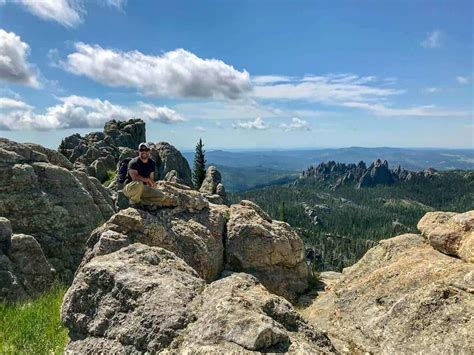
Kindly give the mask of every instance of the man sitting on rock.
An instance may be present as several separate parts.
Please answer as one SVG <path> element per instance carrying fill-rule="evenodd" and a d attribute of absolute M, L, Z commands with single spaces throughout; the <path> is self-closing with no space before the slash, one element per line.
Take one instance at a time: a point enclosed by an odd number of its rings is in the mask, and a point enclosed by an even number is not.
<path fill-rule="evenodd" d="M 125 181 L 125 186 L 123 190 L 124 194 L 129 198 L 132 204 L 136 204 L 141 203 L 145 205 L 158 204 L 165 198 L 163 192 L 156 189 L 156 184 L 154 179 L 154 175 L 156 164 L 154 160 L 150 158 L 150 149 L 147 143 L 140 143 L 138 149 L 138 156 L 130 161 L 128 165 L 128 170 L 127 177 Z"/>

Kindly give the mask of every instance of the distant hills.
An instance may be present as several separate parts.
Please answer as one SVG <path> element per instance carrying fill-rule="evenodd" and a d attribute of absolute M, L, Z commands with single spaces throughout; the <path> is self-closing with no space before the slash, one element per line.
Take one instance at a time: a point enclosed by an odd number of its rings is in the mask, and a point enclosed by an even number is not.
<path fill-rule="evenodd" d="M 286 150 L 246 151 L 234 152 L 219 150 L 206 151 L 206 158 L 209 165 L 216 165 L 222 173 L 224 185 L 228 191 L 243 191 L 263 186 L 284 183 L 296 178 L 301 172 L 311 166 L 315 166 L 322 162 L 331 161 L 348 164 L 363 161 L 370 163 L 380 159 L 389 161 L 391 167 L 400 166 L 405 169 L 413 171 L 421 171 L 431 167 L 437 170 L 451 170 L 455 169 L 474 170 L 474 149 L 417 149 L 380 147 L 380 148 L 347 147 L 349 148 L 336 148 L 304 150 Z M 184 155 L 192 167 L 194 152 L 185 152 Z"/>

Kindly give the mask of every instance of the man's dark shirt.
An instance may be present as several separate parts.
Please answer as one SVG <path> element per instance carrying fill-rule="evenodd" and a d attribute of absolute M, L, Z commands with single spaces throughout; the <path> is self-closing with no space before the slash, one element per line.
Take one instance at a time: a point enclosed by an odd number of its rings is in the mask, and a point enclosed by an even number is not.
<path fill-rule="evenodd" d="M 155 170 L 156 165 L 155 161 L 150 158 L 148 159 L 147 163 L 145 163 L 138 157 L 136 157 L 129 162 L 128 166 L 128 170 L 127 177 L 125 181 L 125 183 L 130 183 L 128 182 L 134 181 L 133 180 L 130 175 L 129 171 L 132 169 L 132 170 L 136 170 L 141 177 L 146 178 L 150 177 L 151 172 L 152 173 L 156 171 Z"/>

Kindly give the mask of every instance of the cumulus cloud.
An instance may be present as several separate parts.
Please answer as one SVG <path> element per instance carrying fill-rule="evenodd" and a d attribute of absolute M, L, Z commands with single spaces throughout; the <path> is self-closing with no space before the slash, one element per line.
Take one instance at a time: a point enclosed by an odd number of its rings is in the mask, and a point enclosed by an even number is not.
<path fill-rule="evenodd" d="M 280 128 L 284 129 L 285 131 L 306 130 L 308 131 L 312 129 L 311 128 L 308 122 L 299 118 L 295 117 L 293 117 L 291 121 L 291 123 L 287 124 L 284 123 L 280 125 Z"/>
<path fill-rule="evenodd" d="M 439 30 L 435 30 L 431 32 L 428 32 L 426 37 L 421 43 L 422 47 L 429 49 L 431 49 L 436 48 L 441 46 L 442 33 L 443 32 Z"/>
<path fill-rule="evenodd" d="M 19 36 L 12 32 L 7 32 L 0 28 L 0 80 L 4 80 L 12 83 L 23 84 L 34 87 L 40 87 L 37 76 L 30 63 L 27 62 L 27 57 L 29 54 L 29 47 L 27 43 L 23 42 Z"/>
<path fill-rule="evenodd" d="M 203 59 L 190 52 L 183 49 L 177 49 L 163 54 L 159 56 L 147 55 L 138 51 L 124 52 L 118 50 L 106 49 L 99 46 L 82 43 L 75 43 L 75 52 L 68 55 L 66 60 L 62 64 L 63 68 L 76 75 L 82 75 L 108 86 L 136 88 L 145 95 L 158 97 L 167 96 L 182 98 L 220 98 L 237 99 L 251 89 L 250 75 L 245 71 L 239 71 L 220 60 L 214 59 Z"/>
<path fill-rule="evenodd" d="M 24 110 L 28 110 L 34 108 L 21 100 L 19 100 L 6 97 L 0 97 L 0 109 L 5 110 L 17 109 Z"/>
<path fill-rule="evenodd" d="M 7 110 L 2 110 L 2 114 L 0 114 L 0 126 L 4 130 L 19 130 L 23 129 L 44 130 L 76 128 L 98 128 L 103 126 L 105 122 L 111 119 L 123 120 L 132 117 L 140 117 L 147 121 L 156 121 L 164 123 L 177 123 L 185 119 L 173 110 L 166 107 L 159 107 L 149 104 L 141 102 L 132 107 L 125 107 L 120 105 L 116 105 L 106 100 L 77 96 L 71 96 L 58 98 L 61 103 L 47 108 L 43 114 L 35 113 L 33 107 L 24 103 L 24 105 L 16 104 L 6 98 L 0 98 L 0 106 L 3 101 L 3 103 Z"/>
<path fill-rule="evenodd" d="M 458 76 L 457 75 L 456 80 L 459 84 L 468 84 L 470 80 L 469 76 Z"/>
<path fill-rule="evenodd" d="M 286 82 L 279 80 L 276 84 L 255 85 L 252 96 L 259 99 L 288 100 L 300 100 L 339 105 L 346 101 L 354 101 L 369 102 L 384 99 L 391 96 L 403 93 L 404 91 L 386 87 L 381 85 L 377 86 L 378 79 L 374 76 L 360 76 L 349 74 L 331 74 L 323 76 L 307 76 L 300 78 L 289 80 Z"/>
<path fill-rule="evenodd" d="M 375 104 L 356 102 L 348 102 L 343 104 L 346 107 L 364 109 L 370 111 L 375 114 L 379 116 L 394 117 L 400 117 L 404 116 L 413 117 L 444 117 L 463 116 L 467 116 L 471 114 L 466 111 L 452 111 L 440 109 L 433 105 L 416 106 L 407 108 L 395 108 L 380 104 Z"/>
<path fill-rule="evenodd" d="M 86 0 L 16 0 L 11 3 L 20 5 L 32 14 L 46 21 L 54 21 L 66 27 L 71 28 L 75 27 L 82 23 L 86 14 L 85 4 Z M 99 4 L 115 8 L 122 11 L 126 4 L 128 0 L 98 0 Z M 4 0 L 0 0 L 0 6 L 6 3 Z"/>
<path fill-rule="evenodd" d="M 266 124 L 266 123 L 262 118 L 258 117 L 256 119 L 252 121 L 240 122 L 233 124 L 232 127 L 236 129 L 248 129 L 261 130 L 265 130 L 269 128 L 270 126 Z"/>

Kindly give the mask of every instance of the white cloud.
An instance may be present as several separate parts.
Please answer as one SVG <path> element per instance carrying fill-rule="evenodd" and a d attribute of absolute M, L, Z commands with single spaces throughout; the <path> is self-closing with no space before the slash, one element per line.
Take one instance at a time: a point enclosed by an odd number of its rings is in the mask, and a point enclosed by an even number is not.
<path fill-rule="evenodd" d="M 428 87 L 423 89 L 423 93 L 427 94 L 431 94 L 438 93 L 444 91 L 440 88 L 432 87 Z"/>
<path fill-rule="evenodd" d="M 93 46 L 83 43 L 75 43 L 75 52 L 68 55 L 66 61 L 62 63 L 63 68 L 76 75 L 82 75 L 108 86 L 115 87 L 128 87 L 135 88 L 149 96 L 168 96 L 180 98 L 226 98 L 235 99 L 240 97 L 251 89 L 250 75 L 245 71 L 239 71 L 217 59 L 203 59 L 183 49 L 178 49 L 165 53 L 160 56 L 146 55 L 138 51 L 125 52 L 103 48 L 97 45 Z"/>
<path fill-rule="evenodd" d="M 205 132 L 206 130 L 204 127 L 200 126 L 196 126 L 195 125 L 194 130 L 201 132 Z"/>
<path fill-rule="evenodd" d="M 126 5 L 127 4 L 127 0 L 102 0 L 106 6 L 114 7 L 120 10 L 124 10 L 123 9 Z"/>
<path fill-rule="evenodd" d="M 252 95 L 256 98 L 262 99 L 285 100 L 300 100 L 339 105 L 346 101 L 354 101 L 367 102 L 385 99 L 390 96 L 402 93 L 404 91 L 373 85 L 379 81 L 375 76 L 360 76 L 348 74 L 331 74 L 324 76 L 306 76 L 302 78 L 295 79 L 290 82 L 281 82 L 271 85 L 267 85 L 255 86 Z"/>
<path fill-rule="evenodd" d="M 394 117 L 398 116 L 400 117 L 404 116 L 413 117 L 443 117 L 464 116 L 468 116 L 471 114 L 469 112 L 459 111 L 449 111 L 438 109 L 436 106 L 432 105 L 417 106 L 408 108 L 393 108 L 380 104 L 375 104 L 356 102 L 346 102 L 343 106 L 353 108 L 364 109 L 370 111 L 375 114 L 379 116 Z"/>
<path fill-rule="evenodd" d="M 84 4 L 88 2 L 85 0 L 15 0 L 11 2 L 23 6 L 28 12 L 46 21 L 54 21 L 66 27 L 71 28 L 75 27 L 82 23 L 86 14 L 86 10 Z M 128 0 L 99 0 L 98 3 L 102 5 L 117 9 L 122 11 Z M 5 4 L 6 0 L 0 0 L 0 6 Z"/>
<path fill-rule="evenodd" d="M 465 84 L 469 83 L 470 79 L 469 76 L 457 76 L 456 79 L 457 82 L 461 84 Z"/>
<path fill-rule="evenodd" d="M 85 11 L 82 5 L 82 1 L 76 0 L 17 0 L 17 3 L 25 7 L 28 11 L 44 20 L 55 21 L 66 27 L 74 27 L 78 25 L 82 22 Z"/>
<path fill-rule="evenodd" d="M 0 127 L 5 130 L 18 130 L 25 129 L 44 130 L 74 128 L 98 128 L 103 126 L 105 122 L 111 119 L 123 120 L 133 117 L 138 117 L 142 118 L 146 121 L 156 121 L 166 123 L 177 123 L 185 119 L 173 110 L 166 107 L 159 107 L 149 104 L 141 102 L 134 106 L 128 107 L 113 104 L 106 100 L 95 99 L 86 97 L 75 96 L 57 98 L 62 103 L 57 105 L 47 108 L 43 114 L 39 114 L 35 113 L 32 106 L 26 105 L 22 107 L 13 107 L 12 102 L 5 101 L 11 108 L 5 113 L 0 115 Z"/>
<path fill-rule="evenodd" d="M 421 42 L 422 47 L 431 49 L 436 48 L 441 46 L 442 32 L 439 30 L 434 30 L 434 31 L 427 33 L 427 37 Z"/>
<path fill-rule="evenodd" d="M 280 82 L 288 82 L 294 79 L 294 77 L 287 76 L 271 75 L 262 75 L 260 76 L 253 76 L 252 78 L 252 82 L 257 85 L 262 85 L 275 83 Z"/>
<path fill-rule="evenodd" d="M 285 131 L 306 130 L 308 131 L 312 129 L 311 128 L 308 122 L 299 118 L 295 117 L 293 117 L 291 121 L 291 123 L 287 124 L 284 123 L 280 125 L 280 128 L 284 129 Z"/>
<path fill-rule="evenodd" d="M 23 42 L 19 36 L 12 32 L 7 32 L 0 28 L 0 80 L 4 80 L 12 83 L 23 84 L 34 87 L 39 87 L 40 85 L 38 81 L 37 75 L 30 64 L 28 63 L 26 59 L 29 54 L 29 47 L 27 43 Z"/>
<path fill-rule="evenodd" d="M 20 100 L 10 98 L 6 97 L 0 97 L 0 109 L 4 110 L 17 109 L 21 109 L 25 110 L 32 109 L 33 107 Z"/>
<path fill-rule="evenodd" d="M 264 120 L 259 117 L 258 117 L 253 121 L 239 122 L 232 125 L 233 128 L 238 129 L 247 129 L 264 130 L 268 129 L 270 126 L 266 124 Z"/>

